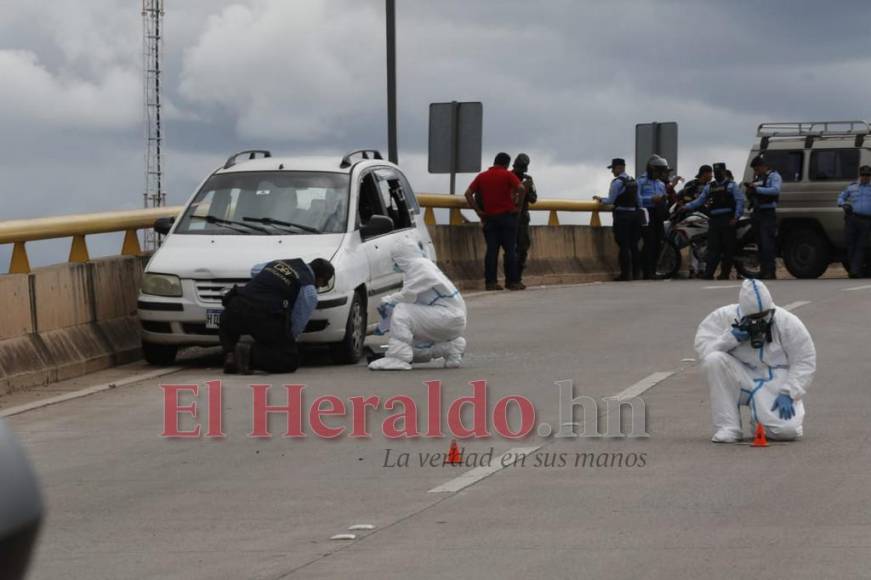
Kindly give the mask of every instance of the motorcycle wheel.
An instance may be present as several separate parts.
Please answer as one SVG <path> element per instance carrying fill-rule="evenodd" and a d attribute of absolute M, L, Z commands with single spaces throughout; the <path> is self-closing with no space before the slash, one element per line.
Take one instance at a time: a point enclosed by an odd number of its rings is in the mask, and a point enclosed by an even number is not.
<path fill-rule="evenodd" d="M 758 252 L 758 248 L 754 240 L 748 240 L 740 242 L 734 257 L 734 265 L 737 272 L 744 278 L 759 278 L 761 269 Z"/>
<path fill-rule="evenodd" d="M 682 255 L 675 242 L 671 239 L 666 239 L 663 244 L 657 263 L 655 277 L 657 279 L 666 279 L 675 277 L 680 269 L 682 261 Z"/>

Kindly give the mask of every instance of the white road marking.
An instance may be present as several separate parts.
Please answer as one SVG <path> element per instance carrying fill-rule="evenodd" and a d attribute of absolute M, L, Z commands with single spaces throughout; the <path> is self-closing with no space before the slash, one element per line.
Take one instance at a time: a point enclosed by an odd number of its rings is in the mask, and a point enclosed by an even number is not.
<path fill-rule="evenodd" d="M 497 472 L 505 467 L 502 463 L 503 458 L 508 458 L 506 465 L 512 465 L 515 460 L 535 452 L 540 446 L 533 447 L 513 448 L 504 453 L 497 458 L 491 461 L 490 465 L 473 468 L 460 476 L 429 490 L 429 493 L 454 493 L 463 489 Z"/>
<path fill-rule="evenodd" d="M 708 290 L 721 289 L 728 289 L 741 288 L 741 285 L 717 285 L 713 286 L 705 286 L 702 288 Z"/>
<path fill-rule="evenodd" d="M 782 308 L 786 310 L 791 311 L 811 303 L 811 301 L 798 301 L 788 304 Z"/>
<path fill-rule="evenodd" d="M 685 362 L 692 363 L 696 362 L 696 359 L 694 358 L 685 358 L 680 360 L 682 361 L 680 362 Z"/>
<path fill-rule="evenodd" d="M 375 529 L 375 526 L 371 524 L 354 524 L 349 527 L 348 530 L 352 531 L 359 530 L 371 530 Z"/>
<path fill-rule="evenodd" d="M 182 370 L 182 367 L 168 367 L 135 375 L 127 378 L 108 383 L 102 384 L 76 391 L 5 409 L 0 411 L 0 417 L 7 417 L 48 406 L 83 397 L 115 388 L 174 373 Z"/>
<path fill-rule="evenodd" d="M 862 285 L 864 286 L 860 286 L 848 288 L 843 289 L 843 291 L 857 291 L 871 289 L 871 285 Z"/>
<path fill-rule="evenodd" d="M 346 541 L 353 540 L 357 539 L 355 534 L 336 534 L 329 539 L 331 540 L 335 540 Z"/>
<path fill-rule="evenodd" d="M 654 386 L 675 374 L 674 371 L 666 371 L 664 372 L 657 372 L 648 376 L 624 390 L 616 395 L 609 397 L 605 397 L 605 399 L 614 399 L 620 401 L 632 399 L 639 396 Z"/>

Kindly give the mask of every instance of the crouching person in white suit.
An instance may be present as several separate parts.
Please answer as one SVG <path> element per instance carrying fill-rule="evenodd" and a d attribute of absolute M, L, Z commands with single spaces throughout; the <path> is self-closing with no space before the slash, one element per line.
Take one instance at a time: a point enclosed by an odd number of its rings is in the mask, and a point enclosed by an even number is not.
<path fill-rule="evenodd" d="M 411 370 L 411 362 L 427 362 L 434 359 L 444 359 L 444 367 L 457 368 L 461 365 L 466 343 L 462 335 L 466 326 L 466 307 L 463 299 L 456 287 L 434 263 L 424 255 L 420 246 L 410 239 L 404 238 L 396 244 L 391 254 L 396 269 L 403 273 L 403 286 L 401 290 L 382 299 L 382 311 L 390 312 L 389 331 L 391 337 L 384 357 L 370 363 L 369 368 L 373 370 Z"/>
<path fill-rule="evenodd" d="M 740 441 L 742 436 L 740 405 L 749 406 L 752 421 L 763 425 L 768 437 L 774 440 L 792 440 L 801 437 L 805 408 L 802 400 L 814 376 L 816 364 L 815 348 L 810 334 L 797 316 L 775 305 L 767 288 L 761 281 L 748 279 L 743 282 L 738 303 L 719 308 L 706 317 L 699 326 L 695 339 L 695 347 L 709 384 L 714 432 L 712 442 L 729 443 Z"/>

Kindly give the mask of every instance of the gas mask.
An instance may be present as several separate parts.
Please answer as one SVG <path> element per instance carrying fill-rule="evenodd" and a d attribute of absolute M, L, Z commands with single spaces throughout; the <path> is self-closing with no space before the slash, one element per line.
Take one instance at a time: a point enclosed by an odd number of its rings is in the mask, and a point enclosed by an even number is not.
<path fill-rule="evenodd" d="M 762 348 L 767 341 L 769 343 L 773 341 L 771 329 L 774 315 L 774 311 L 767 311 L 755 316 L 746 316 L 732 325 L 733 327 L 749 334 L 751 346 L 755 349 Z"/>

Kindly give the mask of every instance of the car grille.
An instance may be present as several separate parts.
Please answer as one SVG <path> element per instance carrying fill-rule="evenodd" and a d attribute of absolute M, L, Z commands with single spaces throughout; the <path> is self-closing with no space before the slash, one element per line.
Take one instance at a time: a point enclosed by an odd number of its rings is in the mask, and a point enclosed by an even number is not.
<path fill-rule="evenodd" d="M 215 280 L 194 280 L 195 287 L 197 296 L 200 301 L 208 303 L 220 304 L 222 296 L 234 286 L 232 285 L 244 286 L 248 279 L 217 279 Z"/>

